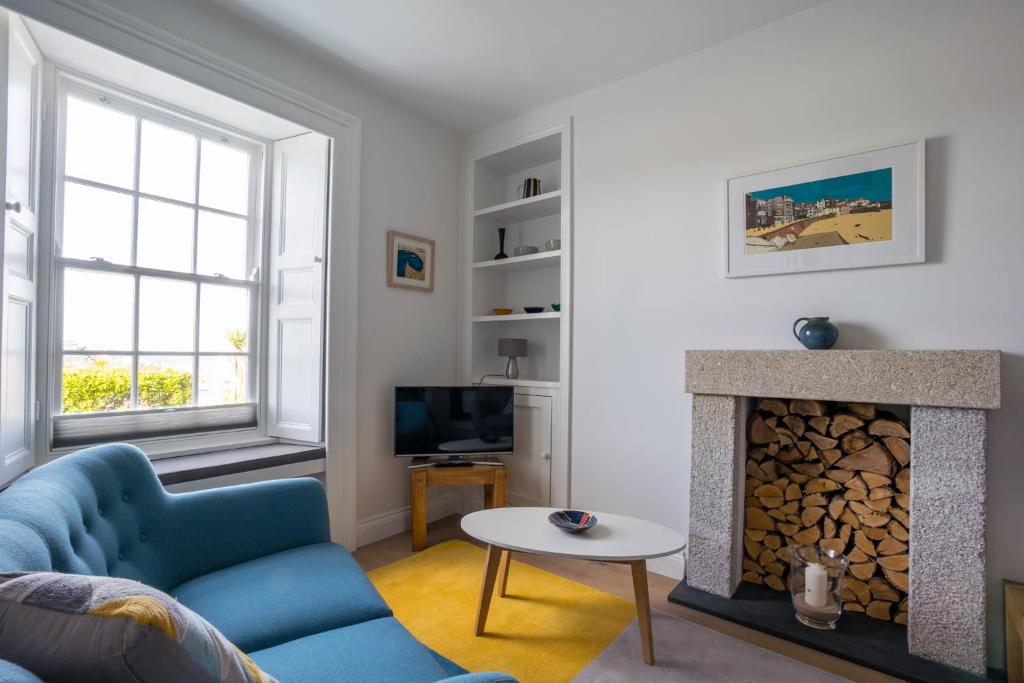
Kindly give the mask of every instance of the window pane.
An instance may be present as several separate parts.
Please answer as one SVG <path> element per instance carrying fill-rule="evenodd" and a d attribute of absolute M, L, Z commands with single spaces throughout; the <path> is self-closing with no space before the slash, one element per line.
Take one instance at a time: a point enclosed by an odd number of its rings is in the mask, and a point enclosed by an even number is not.
<path fill-rule="evenodd" d="M 197 139 L 191 134 L 149 121 L 143 119 L 141 127 L 140 191 L 186 202 L 194 202 L 195 194 L 195 167 Z"/>
<path fill-rule="evenodd" d="M 139 350 L 144 352 L 153 351 L 174 351 L 191 352 L 194 348 L 195 303 L 195 284 L 191 282 L 149 277 L 142 277 L 140 282 L 139 329 Z"/>
<path fill-rule="evenodd" d="M 231 217 L 200 210 L 199 214 L 197 268 L 198 273 L 209 275 L 221 274 L 227 277 L 242 279 L 246 276 L 246 236 L 247 222 L 243 219 Z"/>
<path fill-rule="evenodd" d="M 62 382 L 62 413 L 73 413 L 110 412 L 130 409 L 131 371 L 131 356 L 80 355 L 63 355 Z"/>
<path fill-rule="evenodd" d="M 200 295 L 200 352 L 232 352 L 248 350 L 249 314 L 249 290 L 238 287 L 202 284 Z"/>
<path fill-rule="evenodd" d="M 132 199 L 130 195 L 98 189 L 67 181 L 64 187 L 64 200 L 62 254 L 67 257 L 85 259 L 96 257 L 115 263 L 131 264 Z"/>
<path fill-rule="evenodd" d="M 203 138 L 201 145 L 200 184 L 199 203 L 204 206 L 239 214 L 248 214 L 249 196 L 249 171 L 250 157 L 248 153 Z"/>
<path fill-rule="evenodd" d="M 138 405 L 140 409 L 192 406 L 193 356 L 140 356 L 138 370 Z"/>
<path fill-rule="evenodd" d="M 64 272 L 63 346 L 64 350 L 107 350 L 132 351 L 132 325 L 134 286 L 133 277 L 129 275 L 98 272 L 69 268 Z"/>
<path fill-rule="evenodd" d="M 202 356 L 199 360 L 198 404 L 202 406 L 242 403 L 247 401 L 247 387 L 248 357 L 241 356 Z"/>
<path fill-rule="evenodd" d="M 144 267 L 185 272 L 192 272 L 192 252 L 194 209 L 140 197 L 137 257 L 137 265 Z"/>
<path fill-rule="evenodd" d="M 67 119 L 65 165 L 65 174 L 133 190 L 134 179 L 135 117 L 70 95 L 67 101 Z"/>

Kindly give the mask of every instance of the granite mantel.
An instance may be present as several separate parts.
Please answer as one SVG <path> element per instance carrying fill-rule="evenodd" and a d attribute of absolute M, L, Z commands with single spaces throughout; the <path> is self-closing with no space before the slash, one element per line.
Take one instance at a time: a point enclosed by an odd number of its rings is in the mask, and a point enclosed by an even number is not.
<path fill-rule="evenodd" d="M 732 597 L 741 578 L 743 509 L 747 417 L 750 398 L 768 397 L 910 406 L 911 511 L 909 574 L 911 601 L 907 632 L 909 653 L 983 676 L 986 665 L 985 603 L 987 411 L 1000 408 L 1000 352 L 979 350 L 920 351 L 820 350 L 687 350 L 685 390 L 693 395 L 689 535 L 687 577 L 688 586 L 726 598 Z M 956 495 L 950 495 L 950 481 L 958 481 Z"/>
<path fill-rule="evenodd" d="M 732 396 L 827 399 L 837 401 L 992 410 L 1000 407 L 1000 351 L 990 350 L 686 350 L 685 355 L 685 390 L 693 394 Z"/>

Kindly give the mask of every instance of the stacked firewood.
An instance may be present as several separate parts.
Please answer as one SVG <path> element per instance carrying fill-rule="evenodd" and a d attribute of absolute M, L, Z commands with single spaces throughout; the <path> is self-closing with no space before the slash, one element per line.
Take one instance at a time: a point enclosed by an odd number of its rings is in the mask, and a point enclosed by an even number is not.
<path fill-rule="evenodd" d="M 743 580 L 784 591 L 789 568 L 785 548 L 795 544 L 819 546 L 846 554 L 850 562 L 842 597 L 846 611 L 866 612 L 871 617 L 906 624 L 908 610 L 910 519 L 910 434 L 905 424 L 895 416 L 877 411 L 875 405 L 850 403 L 843 405 L 811 400 L 761 399 L 749 423 L 746 469 Z"/>

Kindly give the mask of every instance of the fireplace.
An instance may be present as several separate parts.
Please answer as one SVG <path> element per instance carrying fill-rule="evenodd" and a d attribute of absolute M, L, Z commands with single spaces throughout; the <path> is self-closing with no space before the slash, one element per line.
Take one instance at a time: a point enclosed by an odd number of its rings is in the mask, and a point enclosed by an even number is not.
<path fill-rule="evenodd" d="M 756 614 L 740 615 L 751 596 L 764 601 L 785 578 L 764 539 L 772 533 L 783 548 L 788 537 L 783 531 L 801 535 L 798 541 L 822 542 L 826 529 L 833 539 L 849 533 L 844 549 L 856 559 L 855 589 L 843 597 L 849 611 L 870 606 L 876 620 L 859 613 L 843 614 L 834 642 L 856 643 L 852 632 L 887 643 L 898 637 L 908 662 L 932 662 L 975 674 L 985 674 L 985 497 L 986 411 L 1000 407 L 999 353 L 994 351 L 687 351 L 686 390 L 693 394 L 693 410 L 689 548 L 686 580 L 672 598 L 700 609 L 719 602 L 721 615 L 758 628 Z M 895 655 L 883 649 L 879 663 L 829 646 L 829 637 L 810 638 L 780 601 L 774 615 L 789 613 L 778 629 L 760 625 L 771 632 L 886 671 L 914 679 L 914 673 L 890 668 Z M 816 430 L 808 420 L 825 412 L 846 416 L 835 432 L 819 420 Z M 882 416 L 888 421 L 868 430 L 882 406 L 901 406 L 904 415 Z M 797 490 L 788 485 L 799 484 L 800 512 L 789 510 L 786 491 L 796 501 Z M 858 493 L 836 497 L 856 475 Z M 751 516 L 766 534 L 745 534 Z M 759 466 L 785 449 L 781 465 Z M 812 443 L 816 452 L 808 457 L 799 441 Z M 879 560 L 881 543 L 886 542 L 884 565 Z M 908 449 L 886 437 L 905 438 Z M 753 477 L 752 461 L 761 474 Z M 861 645 L 860 652 L 879 649 Z M 766 563 L 751 557 L 754 550 Z"/>

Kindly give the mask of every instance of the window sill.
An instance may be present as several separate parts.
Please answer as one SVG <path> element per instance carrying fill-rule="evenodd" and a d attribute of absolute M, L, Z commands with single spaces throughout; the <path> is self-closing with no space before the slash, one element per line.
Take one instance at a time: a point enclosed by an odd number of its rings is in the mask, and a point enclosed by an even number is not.
<path fill-rule="evenodd" d="M 324 459 L 327 453 L 323 446 L 277 443 L 185 455 L 154 460 L 153 465 L 163 486 L 167 486 L 232 475 L 264 469 Z"/>

